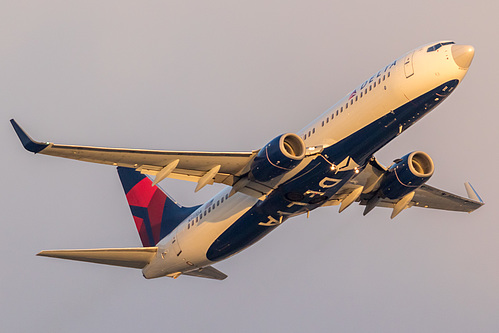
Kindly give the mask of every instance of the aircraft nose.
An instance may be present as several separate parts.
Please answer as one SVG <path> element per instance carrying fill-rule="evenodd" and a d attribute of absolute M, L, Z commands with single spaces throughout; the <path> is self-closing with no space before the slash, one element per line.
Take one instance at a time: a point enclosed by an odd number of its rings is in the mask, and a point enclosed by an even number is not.
<path fill-rule="evenodd" d="M 456 64 L 461 68 L 468 69 L 473 59 L 474 55 L 474 47 L 470 45 L 452 45 L 451 50 L 453 58 Z"/>

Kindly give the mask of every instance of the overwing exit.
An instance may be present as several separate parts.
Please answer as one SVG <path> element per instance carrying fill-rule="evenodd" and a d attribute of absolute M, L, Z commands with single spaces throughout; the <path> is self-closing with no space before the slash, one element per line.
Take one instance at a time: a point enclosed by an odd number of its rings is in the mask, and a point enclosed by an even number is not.
<path fill-rule="evenodd" d="M 474 47 L 442 41 L 420 47 L 391 62 L 355 88 L 337 103 L 298 132 L 282 134 L 269 141 L 262 149 L 246 152 L 200 152 L 109 148 L 58 144 L 34 141 L 12 118 L 12 124 L 25 149 L 36 154 L 48 155 L 116 166 L 143 247 L 129 248 L 42 251 L 37 255 L 141 269 L 145 278 L 193 276 L 222 280 L 228 276 L 216 269 L 212 265 L 237 253 L 253 244 L 290 218 L 302 214 L 307 214 L 318 207 L 339 206 L 340 213 L 355 203 L 364 205 L 364 216 L 377 207 L 389 208 L 393 219 L 408 208 L 418 207 L 471 213 L 483 205 L 483 201 L 469 183 L 464 184 L 468 197 L 462 197 L 426 184 L 434 172 L 434 163 L 429 155 L 421 151 L 413 151 L 395 160 L 386 168 L 372 155 L 432 110 L 451 94 L 467 73 L 474 55 Z M 227 187 L 203 205 L 183 207 L 157 185 L 167 177 L 196 182 L 196 193 L 208 184 L 222 183 Z"/>

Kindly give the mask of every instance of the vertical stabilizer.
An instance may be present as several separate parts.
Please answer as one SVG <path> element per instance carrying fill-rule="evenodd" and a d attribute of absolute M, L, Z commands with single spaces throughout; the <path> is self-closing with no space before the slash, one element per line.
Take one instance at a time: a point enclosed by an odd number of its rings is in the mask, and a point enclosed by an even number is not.
<path fill-rule="evenodd" d="M 152 185 L 152 181 L 146 176 L 130 168 L 118 167 L 117 170 L 135 223 L 141 240 L 144 247 L 155 246 L 158 242 L 172 231 L 188 216 L 200 206 L 184 207 L 179 205 L 168 195 L 160 188 Z"/>

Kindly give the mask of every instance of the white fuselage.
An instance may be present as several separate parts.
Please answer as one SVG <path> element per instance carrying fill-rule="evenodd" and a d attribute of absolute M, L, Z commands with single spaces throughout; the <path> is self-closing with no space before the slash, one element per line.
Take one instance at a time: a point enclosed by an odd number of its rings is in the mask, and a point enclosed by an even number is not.
<path fill-rule="evenodd" d="M 429 44 L 408 53 L 384 67 L 296 134 L 303 138 L 307 147 L 327 147 L 333 145 L 416 98 L 451 80 L 461 81 L 467 72 L 467 68 L 460 68 L 453 59 L 451 45 L 445 45 L 432 52 L 428 52 Z M 212 264 L 206 254 L 211 245 L 234 223 L 257 204 L 259 199 L 240 192 L 230 195 L 232 188 L 228 187 L 199 208 L 182 222 L 172 233 L 159 242 L 157 255 L 142 271 L 146 278 L 175 275 Z M 400 124 L 400 133 L 411 124 Z M 416 114 L 413 121 L 420 119 Z"/>

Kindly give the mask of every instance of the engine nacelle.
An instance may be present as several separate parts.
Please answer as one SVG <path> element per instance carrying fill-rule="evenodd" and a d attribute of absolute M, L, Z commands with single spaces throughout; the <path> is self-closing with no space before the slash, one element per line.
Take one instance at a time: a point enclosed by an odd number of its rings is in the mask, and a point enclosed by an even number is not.
<path fill-rule="evenodd" d="M 434 170 L 434 165 L 432 160 L 428 154 L 420 151 L 416 151 L 406 155 L 400 159 L 396 160 L 394 164 L 390 168 L 385 175 L 380 185 L 380 189 L 384 197 L 391 199 L 398 199 L 415 190 L 425 183 L 433 174 Z"/>
<path fill-rule="evenodd" d="M 250 177 L 261 182 L 265 182 L 288 172 L 298 165 L 305 156 L 306 149 L 305 144 L 301 137 L 295 134 L 287 133 L 279 136 L 270 141 L 268 144 L 261 149 L 255 158 L 251 166 Z"/>

